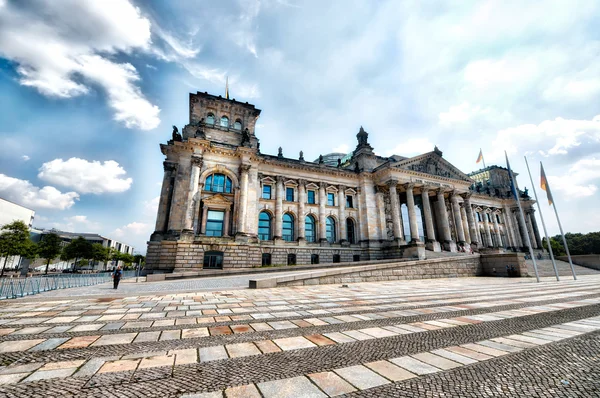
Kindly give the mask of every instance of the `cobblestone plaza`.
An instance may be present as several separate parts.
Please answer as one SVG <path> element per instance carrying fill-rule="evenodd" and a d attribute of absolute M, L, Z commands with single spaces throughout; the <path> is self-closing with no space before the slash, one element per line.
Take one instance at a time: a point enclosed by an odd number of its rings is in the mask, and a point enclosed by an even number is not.
<path fill-rule="evenodd" d="M 126 289 L 118 296 L 101 286 L 85 297 L 76 288 L 28 299 L 0 303 L 0 396 L 13 397 L 323 397 L 334 396 L 389 397 L 446 396 L 458 397 L 505 396 L 513 397 L 598 396 L 600 357 L 600 273 L 590 272 L 575 281 L 564 278 L 559 283 L 546 277 L 537 285 L 532 278 L 464 278 L 351 284 L 346 288 L 336 285 L 253 290 L 236 288 L 243 276 L 229 277 L 230 290 L 215 290 L 228 284 L 224 277 L 218 286 L 208 279 L 143 284 L 125 283 Z"/>

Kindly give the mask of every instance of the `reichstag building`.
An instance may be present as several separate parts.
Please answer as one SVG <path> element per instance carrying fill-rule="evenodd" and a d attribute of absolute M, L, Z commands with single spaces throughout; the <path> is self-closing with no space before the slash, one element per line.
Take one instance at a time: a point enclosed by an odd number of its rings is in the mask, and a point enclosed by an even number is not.
<path fill-rule="evenodd" d="M 436 147 L 430 152 L 409 158 L 398 155 L 386 157 L 376 155 L 363 128 L 358 131 L 356 148 L 349 154 L 327 154 L 313 161 L 304 159 L 301 152 L 297 158 L 284 157 L 281 148 L 277 155 L 262 154 L 255 127 L 261 111 L 250 104 L 199 92 L 189 96 L 189 123 L 180 131 L 174 126 L 172 140 L 159 146 L 165 157 L 164 174 L 155 229 L 148 242 L 147 265 L 148 272 L 179 272 L 192 270 L 361 261 L 396 258 L 425 258 L 435 252 L 524 250 L 526 234 L 536 249 L 542 247 L 531 198 L 525 192 L 519 192 L 525 215 L 525 226 L 517 215 L 517 204 L 510 191 L 508 172 L 504 167 L 491 166 L 466 175 L 443 158 L 443 152 Z"/>

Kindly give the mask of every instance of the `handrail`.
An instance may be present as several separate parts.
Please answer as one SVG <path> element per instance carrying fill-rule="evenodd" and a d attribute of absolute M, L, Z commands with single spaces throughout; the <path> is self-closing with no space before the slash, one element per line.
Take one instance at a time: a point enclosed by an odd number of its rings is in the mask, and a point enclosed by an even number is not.
<path fill-rule="evenodd" d="M 112 273 L 106 272 L 105 273 L 85 274 L 59 274 L 38 276 L 23 278 L 4 278 L 0 279 L 0 300 L 17 298 L 37 294 L 48 291 L 76 287 L 91 286 L 112 281 Z M 122 279 L 136 277 L 136 271 L 123 271 L 122 275 Z"/>

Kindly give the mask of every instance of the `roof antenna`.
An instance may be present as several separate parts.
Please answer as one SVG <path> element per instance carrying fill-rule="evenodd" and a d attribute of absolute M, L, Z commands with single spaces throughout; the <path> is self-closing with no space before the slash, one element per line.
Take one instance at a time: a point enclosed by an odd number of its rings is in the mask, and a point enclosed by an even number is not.
<path fill-rule="evenodd" d="M 225 95 L 226 99 L 229 99 L 229 95 L 228 80 L 228 75 L 226 78 L 226 91 Z"/>

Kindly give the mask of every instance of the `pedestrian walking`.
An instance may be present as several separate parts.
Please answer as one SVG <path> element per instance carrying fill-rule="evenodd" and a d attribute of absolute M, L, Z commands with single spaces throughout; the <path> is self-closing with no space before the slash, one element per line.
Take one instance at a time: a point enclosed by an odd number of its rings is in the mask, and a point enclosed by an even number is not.
<path fill-rule="evenodd" d="M 114 289 L 117 289 L 119 283 L 122 276 L 122 273 L 121 268 L 119 265 L 114 271 L 112 275 L 113 279 L 114 287 Z"/>

